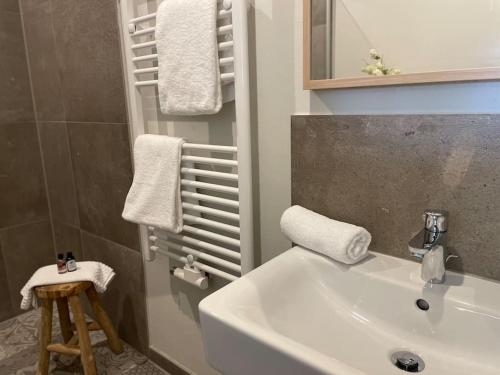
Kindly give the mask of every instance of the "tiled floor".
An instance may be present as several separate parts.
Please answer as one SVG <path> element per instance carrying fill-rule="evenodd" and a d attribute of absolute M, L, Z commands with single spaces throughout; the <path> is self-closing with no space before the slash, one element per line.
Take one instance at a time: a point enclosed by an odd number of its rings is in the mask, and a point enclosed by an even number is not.
<path fill-rule="evenodd" d="M 40 320 L 40 310 L 33 310 L 24 314 L 0 323 L 0 375 L 29 375 L 36 374 L 38 350 L 38 328 Z M 107 346 L 105 336 L 100 332 L 91 332 L 91 336 L 97 368 L 99 375 L 113 375 L 117 374 L 136 375 L 169 375 L 127 344 L 124 352 L 118 355 L 113 354 Z M 79 358 L 65 355 L 52 354 L 49 373 L 58 375 L 83 374 Z M 53 341 L 62 342 L 57 314 L 56 312 L 53 321 Z"/>

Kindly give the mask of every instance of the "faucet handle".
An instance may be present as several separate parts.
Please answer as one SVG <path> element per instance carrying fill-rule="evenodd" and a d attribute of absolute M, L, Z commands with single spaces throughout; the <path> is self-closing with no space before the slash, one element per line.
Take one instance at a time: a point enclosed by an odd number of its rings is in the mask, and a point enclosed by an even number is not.
<path fill-rule="evenodd" d="M 425 225 L 425 229 L 430 232 L 439 233 L 446 232 L 448 228 L 448 212 L 444 210 L 432 209 L 427 209 L 424 213 L 423 217 Z"/>

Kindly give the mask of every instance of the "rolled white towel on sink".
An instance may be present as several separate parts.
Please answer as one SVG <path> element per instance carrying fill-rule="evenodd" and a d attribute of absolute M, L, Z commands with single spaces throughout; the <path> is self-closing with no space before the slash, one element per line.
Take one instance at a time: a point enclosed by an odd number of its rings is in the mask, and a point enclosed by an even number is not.
<path fill-rule="evenodd" d="M 353 264 L 358 262 L 367 256 L 368 247 L 371 241 L 371 234 L 364 228 L 354 225 L 334 220 L 297 205 L 287 208 L 282 216 L 280 224 L 282 232 L 294 243 L 330 257 L 335 260 L 348 264 Z"/>

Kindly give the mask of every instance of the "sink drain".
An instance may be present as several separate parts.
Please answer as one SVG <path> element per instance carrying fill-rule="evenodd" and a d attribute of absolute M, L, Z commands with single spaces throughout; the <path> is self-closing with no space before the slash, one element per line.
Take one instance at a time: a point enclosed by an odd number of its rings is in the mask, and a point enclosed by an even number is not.
<path fill-rule="evenodd" d="M 413 353 L 406 351 L 399 351 L 391 354 L 391 361 L 395 366 L 404 371 L 409 372 L 415 373 L 423 371 L 425 367 L 424 361 L 417 355 Z"/>

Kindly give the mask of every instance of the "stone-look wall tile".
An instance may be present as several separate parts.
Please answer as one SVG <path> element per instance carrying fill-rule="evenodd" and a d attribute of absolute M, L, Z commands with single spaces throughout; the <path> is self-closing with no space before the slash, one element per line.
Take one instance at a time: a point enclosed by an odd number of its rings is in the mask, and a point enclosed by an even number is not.
<path fill-rule="evenodd" d="M 138 232 L 137 226 L 122 219 L 121 215 L 126 196 L 132 181 L 131 159 L 127 124 L 112 124 L 68 123 L 68 129 L 72 154 L 80 217 L 81 228 L 87 231 L 133 249 L 139 249 Z"/>
<path fill-rule="evenodd" d="M 500 202 L 498 198 L 500 187 L 500 115 L 409 115 L 405 116 L 295 116 L 292 121 L 292 201 L 330 217 L 366 227 L 373 235 L 371 250 L 410 259 L 407 248 L 408 240 L 423 227 L 421 216 L 425 208 L 442 208 L 450 211 L 449 244 L 451 250 L 460 256 L 460 261 L 449 263 L 450 268 L 500 280 Z"/>
<path fill-rule="evenodd" d="M 0 123 L 13 122 L 33 121 L 34 119 L 31 92 L 25 51 L 23 34 L 20 14 L 6 11 L 0 11 L 0 49 L 1 53 L 0 86 Z"/>
<path fill-rule="evenodd" d="M 79 226 L 79 218 L 72 164 L 66 125 L 65 123 L 39 122 L 39 126 L 47 183 L 49 194 L 49 198 L 52 211 L 52 219 L 57 221 L 75 226 Z"/>
<path fill-rule="evenodd" d="M 39 267 L 54 263 L 55 265 L 55 256 L 53 246 L 52 234 L 49 220 L 37 223 L 28 224 L 0 230 L 0 244 L 4 260 L 7 278 L 8 279 L 11 301 L 13 309 L 19 311 L 19 307 L 21 299 L 20 292 L 21 289 L 31 276 Z"/>
<path fill-rule="evenodd" d="M 0 242 L 0 302 L 1 300 L 0 307 L 0 322 L 1 322 L 13 316 L 14 312 L 11 301 L 9 284 L 8 283 L 6 271 L 2 253 L 1 244 Z"/>
<path fill-rule="evenodd" d="M 57 56 L 61 74 L 67 120 L 79 122 L 127 122 L 126 107 L 118 24 L 117 19 L 117 6 L 115 0 L 51 0 L 57 51 Z"/>
<path fill-rule="evenodd" d="M 116 327 L 121 338 L 136 348 L 145 353 L 148 347 L 147 326 L 147 318 L 145 304 L 145 287 L 142 258 L 139 252 L 123 247 L 83 231 L 82 240 L 84 259 L 103 262 L 115 270 L 116 276 L 103 296 L 103 302 L 107 311 Z"/>
<path fill-rule="evenodd" d="M 83 259 L 83 254 L 81 248 L 81 239 L 80 228 L 72 226 L 54 220 L 52 224 L 54 228 L 54 235 L 55 253 L 65 253 L 71 251 L 77 260 L 77 261 Z"/>
<path fill-rule="evenodd" d="M 36 112 L 38 120 L 49 121 L 65 120 L 65 116 L 60 75 L 56 55 L 56 48 L 52 22 L 51 5 L 49 0 L 37 0 L 36 4 L 29 0 L 20 0 L 21 4 L 28 56 Z"/>
<path fill-rule="evenodd" d="M 36 221 L 48 219 L 48 209 L 43 178 L 43 174 L 35 123 L 18 123 L 16 124 L 0 124 L 0 228 Z"/>

